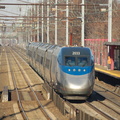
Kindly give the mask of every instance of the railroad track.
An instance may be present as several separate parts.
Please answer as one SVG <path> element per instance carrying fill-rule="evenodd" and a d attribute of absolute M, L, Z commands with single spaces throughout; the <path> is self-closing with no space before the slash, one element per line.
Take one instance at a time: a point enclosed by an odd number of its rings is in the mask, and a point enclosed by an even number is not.
<path fill-rule="evenodd" d="M 9 50 L 10 53 L 8 54 L 12 54 L 9 56 L 8 57 L 8 58 L 10 69 L 12 76 L 12 78 L 14 86 L 15 92 L 16 90 L 18 104 L 20 109 L 20 113 L 21 112 L 24 119 L 26 120 L 30 119 L 29 120 L 31 119 L 29 115 L 27 111 L 28 111 L 32 110 L 31 109 L 31 108 L 30 106 L 30 110 L 27 106 L 27 110 L 26 112 L 26 107 L 22 101 L 20 96 L 20 92 L 21 88 L 19 86 L 20 83 L 17 82 L 18 78 L 18 73 L 19 75 L 19 76 L 23 77 L 26 83 L 26 86 L 25 84 L 24 88 L 30 89 L 30 92 L 31 90 L 36 101 L 36 103 L 39 105 L 35 105 L 35 108 L 33 105 L 32 109 L 35 110 L 33 109 L 38 109 L 38 108 L 40 109 L 39 114 L 40 114 L 40 118 L 52 120 L 52 119 L 44 108 L 44 107 L 37 96 L 29 81 L 27 77 L 28 77 L 25 72 L 24 70 L 17 59 L 16 59 L 17 57 L 12 53 L 15 53 L 11 50 Z M 12 59 L 10 56 L 12 55 Z M 19 72 L 19 73 L 17 72 L 18 70 Z M 36 117 L 35 115 L 34 118 Z M 23 84 L 22 86 L 23 88 Z M 14 65 L 16 66 L 13 66 Z"/>
<path fill-rule="evenodd" d="M 103 96 L 106 100 L 107 99 L 115 104 L 120 107 L 120 95 L 115 93 L 115 92 L 109 90 L 97 84 L 95 84 L 94 88 L 96 92 Z"/>
<path fill-rule="evenodd" d="M 27 63 L 28 56 L 27 58 L 25 49 L 15 46 L 14 46 L 12 48 L 15 52 L 16 50 L 18 55 L 19 54 Z"/>
<path fill-rule="evenodd" d="M 111 120 L 115 119 L 119 120 L 120 116 L 120 95 L 116 94 L 116 93 L 104 88 L 103 87 L 96 84 L 95 83 L 94 90 L 95 90 L 93 96 L 92 94 L 91 98 L 86 101 L 86 104 L 90 107 L 92 108 L 97 112 L 103 116 L 107 119 Z"/>
<path fill-rule="evenodd" d="M 74 107 L 78 109 L 83 109 L 81 110 L 86 112 L 86 113 L 91 115 L 92 116 L 96 116 L 96 118 L 104 120 L 119 120 L 120 116 L 120 107 L 117 103 L 113 102 L 106 98 L 102 96 L 95 92 L 93 92 L 92 96 L 87 100 L 84 102 L 85 101 L 81 102 L 78 101 L 78 104 L 75 100 L 74 104 L 72 101 L 71 103 Z M 112 99 L 112 96 L 111 97 Z"/>
<path fill-rule="evenodd" d="M 119 116 L 120 118 L 119 114 L 120 115 L 119 107 L 117 106 L 112 103 L 111 104 L 110 106 L 109 102 L 108 100 L 105 104 L 105 100 L 104 102 L 102 101 L 96 100 L 98 101 L 90 102 L 87 101 L 86 104 L 87 105 L 95 111 L 101 115 L 107 120 L 115 120 L 113 119 L 119 120 Z M 116 106 L 116 108 L 114 107 Z"/>

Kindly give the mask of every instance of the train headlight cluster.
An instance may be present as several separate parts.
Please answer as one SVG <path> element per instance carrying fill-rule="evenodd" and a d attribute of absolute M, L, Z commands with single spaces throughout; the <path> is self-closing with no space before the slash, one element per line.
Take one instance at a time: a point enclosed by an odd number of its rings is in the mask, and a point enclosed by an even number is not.
<path fill-rule="evenodd" d="M 75 72 L 76 71 L 81 72 L 83 70 L 79 69 L 78 70 L 76 69 L 68 69 L 69 73 L 71 71 Z M 84 73 L 86 70 L 87 69 L 83 69 Z"/>

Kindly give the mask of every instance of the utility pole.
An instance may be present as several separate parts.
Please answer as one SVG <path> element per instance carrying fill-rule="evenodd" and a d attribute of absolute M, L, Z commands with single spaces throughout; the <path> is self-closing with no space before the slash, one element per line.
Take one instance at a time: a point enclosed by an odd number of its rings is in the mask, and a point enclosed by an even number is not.
<path fill-rule="evenodd" d="M 49 43 L 49 0 L 47 0 L 47 5 L 48 3 L 47 8 L 47 43 Z"/>
<path fill-rule="evenodd" d="M 81 19 L 82 21 L 81 26 L 82 24 L 81 29 L 81 46 L 84 46 L 84 23 L 85 25 L 84 18 L 84 0 L 82 0 L 82 18 Z"/>
<path fill-rule="evenodd" d="M 55 0 L 55 5 L 56 3 L 55 10 L 55 44 L 57 44 L 57 0 Z"/>
<path fill-rule="evenodd" d="M 39 31 L 40 23 L 39 25 L 40 18 L 37 18 L 37 42 L 41 41 L 39 40 L 39 36 L 40 30 Z M 38 4 L 37 9 L 37 17 L 38 17 L 40 13 L 39 8 L 40 10 L 40 6 Z"/>
<path fill-rule="evenodd" d="M 44 21 L 43 15 L 44 17 L 43 12 L 43 0 L 42 1 L 42 43 L 43 41 L 44 33 L 43 35 L 44 29 L 44 22 L 43 19 Z"/>
<path fill-rule="evenodd" d="M 108 5 L 108 42 L 112 42 L 112 0 L 107 1 L 109 2 Z"/>
<path fill-rule="evenodd" d="M 30 37 L 32 42 L 33 41 L 33 36 L 32 35 L 33 33 L 31 29 Z M 32 16 L 32 13 L 33 11 L 31 7 L 31 10 L 30 10 L 30 16 Z M 32 21 L 32 17 L 30 19 Z M 32 28 L 33 29 L 33 28 Z"/>
<path fill-rule="evenodd" d="M 70 44 L 69 43 L 68 38 L 69 34 L 68 29 L 69 31 L 69 26 L 68 28 L 69 23 L 68 18 L 69 14 L 68 1 L 69 0 L 66 0 L 66 45 Z"/>
<path fill-rule="evenodd" d="M 112 42 L 112 0 L 109 0 L 108 3 L 108 42 Z M 113 56 L 112 52 L 113 54 L 113 50 L 112 49 L 110 53 L 110 46 L 108 46 L 108 57 L 109 55 L 111 59 L 109 60 L 111 60 L 110 69 L 113 69 L 114 67 Z M 109 69 L 109 66 L 108 67 Z"/>

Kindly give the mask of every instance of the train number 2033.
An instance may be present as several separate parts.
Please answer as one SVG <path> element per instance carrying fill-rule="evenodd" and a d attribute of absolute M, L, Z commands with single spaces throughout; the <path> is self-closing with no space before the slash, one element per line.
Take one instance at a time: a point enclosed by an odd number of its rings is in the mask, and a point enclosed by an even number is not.
<path fill-rule="evenodd" d="M 80 55 L 80 52 L 74 52 L 73 50 L 72 55 Z"/>

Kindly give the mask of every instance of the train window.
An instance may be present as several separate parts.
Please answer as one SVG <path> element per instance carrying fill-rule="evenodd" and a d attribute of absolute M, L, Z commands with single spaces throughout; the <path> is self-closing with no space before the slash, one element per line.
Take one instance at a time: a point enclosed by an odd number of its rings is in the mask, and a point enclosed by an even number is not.
<path fill-rule="evenodd" d="M 86 57 L 78 57 L 77 60 L 77 65 L 83 67 L 88 65 L 88 62 Z"/>
<path fill-rule="evenodd" d="M 75 66 L 76 65 L 75 62 L 75 57 L 65 57 L 65 65 L 68 66 Z"/>
<path fill-rule="evenodd" d="M 38 54 L 37 57 L 36 61 L 39 62 L 40 60 L 40 56 Z"/>
<path fill-rule="evenodd" d="M 34 50 L 33 56 L 35 59 L 35 52 Z"/>
<path fill-rule="evenodd" d="M 31 58 L 31 54 L 32 55 L 30 50 L 29 49 L 28 54 Z"/>
<path fill-rule="evenodd" d="M 46 67 L 49 68 L 50 60 L 46 59 Z"/>
<path fill-rule="evenodd" d="M 43 64 L 43 57 L 41 57 L 41 64 Z"/>

